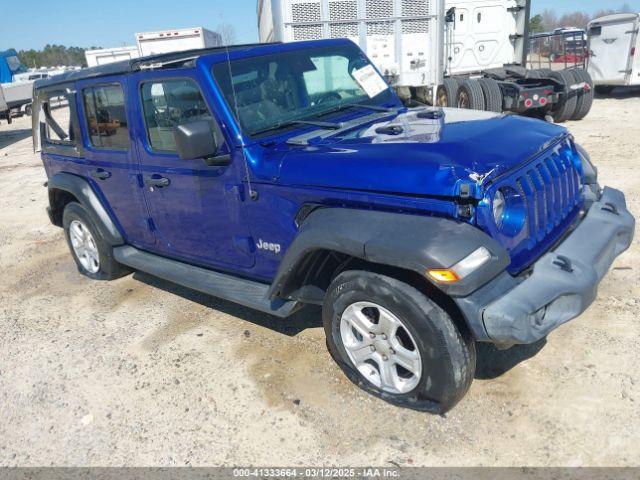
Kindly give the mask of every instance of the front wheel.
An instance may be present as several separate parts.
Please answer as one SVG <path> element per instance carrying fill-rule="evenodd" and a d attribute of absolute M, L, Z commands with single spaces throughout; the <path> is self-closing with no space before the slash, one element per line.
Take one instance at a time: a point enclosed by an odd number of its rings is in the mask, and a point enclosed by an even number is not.
<path fill-rule="evenodd" d="M 323 304 L 323 320 L 329 351 L 351 381 L 366 391 L 395 405 L 435 413 L 447 412 L 464 396 L 471 384 L 475 369 L 475 343 L 458 329 L 449 315 L 414 287 L 391 277 L 365 271 L 346 271 L 337 276 L 329 288 Z"/>

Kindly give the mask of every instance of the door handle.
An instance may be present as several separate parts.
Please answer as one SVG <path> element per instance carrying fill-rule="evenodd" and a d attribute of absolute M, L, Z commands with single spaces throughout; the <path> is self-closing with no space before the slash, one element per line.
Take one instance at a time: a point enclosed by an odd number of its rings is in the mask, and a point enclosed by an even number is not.
<path fill-rule="evenodd" d="M 170 181 L 169 178 L 158 176 L 147 176 L 144 180 L 145 185 L 149 186 L 150 187 L 157 187 L 161 188 L 166 187 L 170 185 Z"/>
<path fill-rule="evenodd" d="M 96 179 L 103 180 L 105 180 L 111 177 L 111 173 L 102 169 L 98 169 L 91 172 L 91 176 Z"/>

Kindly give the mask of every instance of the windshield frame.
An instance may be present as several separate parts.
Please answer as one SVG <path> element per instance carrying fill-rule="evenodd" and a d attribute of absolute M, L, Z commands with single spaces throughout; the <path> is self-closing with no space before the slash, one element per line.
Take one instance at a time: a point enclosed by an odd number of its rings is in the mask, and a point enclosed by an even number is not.
<path fill-rule="evenodd" d="M 302 52 L 309 52 L 312 58 L 314 52 L 318 52 L 318 57 L 322 53 L 340 50 L 358 55 L 364 63 L 359 68 L 371 65 L 375 72 L 383 78 L 377 68 L 358 46 L 348 40 L 338 40 L 325 40 L 261 46 L 254 49 L 249 53 L 230 50 L 216 55 L 214 61 L 206 62 L 205 66 L 215 87 L 217 98 L 223 106 L 233 123 L 238 135 L 247 139 L 251 143 L 255 141 L 262 141 L 266 138 L 311 129 L 322 129 L 322 127 L 311 125 L 297 124 L 298 121 L 331 121 L 324 116 L 338 117 L 349 115 L 354 118 L 372 113 L 368 108 L 355 108 L 364 104 L 374 107 L 393 109 L 403 106 L 392 87 L 385 80 L 386 88 L 377 95 L 370 97 L 362 95 L 342 99 L 342 102 L 328 103 L 324 109 L 303 108 L 299 109 L 300 114 L 281 119 L 266 128 L 260 128 L 252 131 L 243 126 L 238 116 L 235 103 L 228 98 L 229 82 L 228 77 L 219 79 L 220 72 L 214 71 L 228 65 L 227 58 L 232 65 L 252 60 L 273 57 L 281 57 Z M 226 90 L 222 85 L 226 80 Z M 364 95 L 364 90 L 358 85 Z"/>

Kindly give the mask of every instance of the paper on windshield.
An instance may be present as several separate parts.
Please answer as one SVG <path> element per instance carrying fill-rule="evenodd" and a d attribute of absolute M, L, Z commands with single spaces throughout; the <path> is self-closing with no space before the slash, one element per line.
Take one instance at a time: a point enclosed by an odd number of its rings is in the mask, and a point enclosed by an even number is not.
<path fill-rule="evenodd" d="M 360 69 L 355 70 L 351 73 L 353 77 L 370 98 L 372 98 L 384 91 L 389 87 L 384 80 L 374 68 L 372 65 L 368 65 Z"/>

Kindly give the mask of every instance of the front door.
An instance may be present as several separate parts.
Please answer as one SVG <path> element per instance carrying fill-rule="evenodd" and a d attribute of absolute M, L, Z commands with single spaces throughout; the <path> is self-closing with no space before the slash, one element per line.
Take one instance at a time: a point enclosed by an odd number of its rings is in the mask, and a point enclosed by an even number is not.
<path fill-rule="evenodd" d="M 138 152 L 144 187 L 144 195 L 148 205 L 156 238 L 155 250 L 165 255 L 215 268 L 245 268 L 253 266 L 253 246 L 248 228 L 241 216 L 242 189 L 241 182 L 243 171 L 237 157 L 227 166 L 207 166 L 202 159 L 182 160 L 178 157 L 173 131 L 176 126 L 194 121 L 209 120 L 220 145 L 219 154 L 232 153 L 220 130 L 217 120 L 202 94 L 196 78 L 189 72 L 179 78 L 174 71 L 163 74 L 138 73 L 133 79 L 137 87 L 141 112 L 139 117 Z"/>

